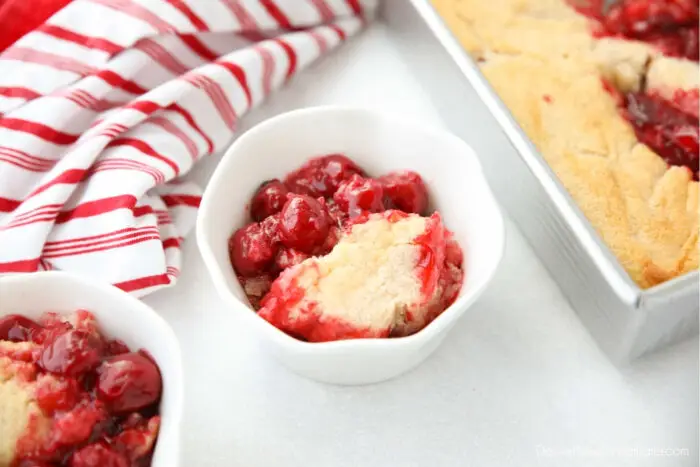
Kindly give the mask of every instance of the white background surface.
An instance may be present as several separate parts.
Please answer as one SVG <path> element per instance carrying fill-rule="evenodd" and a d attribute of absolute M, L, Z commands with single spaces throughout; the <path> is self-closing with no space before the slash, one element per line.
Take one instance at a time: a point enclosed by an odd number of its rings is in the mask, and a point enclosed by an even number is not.
<path fill-rule="evenodd" d="M 493 467 L 563 466 L 698 466 L 698 342 L 696 338 L 620 371 L 608 363 L 513 225 L 509 227 L 506 256 L 492 286 L 429 359 L 416 370 L 388 383 L 363 387 L 331 387 L 305 380 L 289 372 L 261 353 L 255 341 L 228 312 L 210 282 L 192 236 L 185 242 L 183 274 L 177 286 L 145 299 L 171 323 L 181 342 L 185 362 L 186 408 L 183 429 L 182 466 L 308 467 L 467 466 Z M 349 104 L 367 106 L 412 115 L 428 124 L 441 125 L 440 119 L 400 59 L 386 31 L 380 25 L 375 27 L 302 75 L 260 109 L 244 118 L 241 132 L 263 119 L 296 108 L 321 104 Z M 200 165 L 193 177 L 204 183 L 216 164 L 216 156 Z M 686 455 L 649 454 L 648 449 L 686 448 Z"/>

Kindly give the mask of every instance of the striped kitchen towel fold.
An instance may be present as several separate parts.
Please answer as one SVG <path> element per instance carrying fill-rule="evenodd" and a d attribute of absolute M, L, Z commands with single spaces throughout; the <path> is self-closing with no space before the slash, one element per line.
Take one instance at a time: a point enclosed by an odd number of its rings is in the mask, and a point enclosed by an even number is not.
<path fill-rule="evenodd" d="M 201 192 L 199 187 L 182 179 L 203 156 L 222 150 L 235 134 L 237 120 L 302 69 L 361 30 L 376 8 L 376 0 L 75 0 L 0 54 L 0 274 L 58 269 L 85 275 L 141 296 L 176 282 L 181 266 L 181 240 L 193 227 Z"/>

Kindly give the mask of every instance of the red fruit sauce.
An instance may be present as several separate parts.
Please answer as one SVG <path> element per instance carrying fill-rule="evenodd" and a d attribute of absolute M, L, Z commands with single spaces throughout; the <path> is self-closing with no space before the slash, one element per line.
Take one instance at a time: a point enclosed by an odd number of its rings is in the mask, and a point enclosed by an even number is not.
<path fill-rule="evenodd" d="M 432 296 L 438 288 L 439 274 L 442 268 L 437 266 L 445 263 L 445 256 L 444 251 L 434 248 L 433 245 L 440 245 L 445 244 L 445 230 L 442 226 L 439 214 L 435 213 L 428 220 L 424 233 L 415 239 L 414 243 L 420 247 L 420 257 L 417 265 L 418 275 L 421 281 L 421 291 L 424 296 Z"/>
<path fill-rule="evenodd" d="M 698 0 L 620 0 L 606 9 L 604 0 L 568 0 L 578 11 L 596 21 L 597 25 L 596 35 L 622 37 L 646 42 L 655 46 L 666 55 L 698 61 Z"/>
<path fill-rule="evenodd" d="M 377 178 L 369 177 L 364 170 L 344 155 L 332 154 L 311 159 L 281 180 L 270 180 L 263 183 L 253 195 L 250 205 L 250 222 L 233 233 L 229 240 L 229 254 L 232 265 L 252 306 L 258 311 L 264 302 L 271 313 L 275 310 L 282 312 L 303 298 L 303 290 L 293 284 L 280 285 L 276 280 L 282 272 L 313 256 L 325 255 L 333 249 L 345 228 L 366 221 L 370 213 L 385 212 L 392 216 L 406 216 L 410 213 L 427 214 L 429 202 L 427 187 L 419 174 L 409 171 L 393 172 Z M 425 248 L 418 269 L 422 271 L 437 270 L 430 267 L 440 261 L 446 265 L 439 277 L 434 274 L 421 274 L 425 294 L 439 286 L 444 292 L 441 302 L 434 305 L 437 315 L 453 302 L 462 284 L 462 250 L 451 238 L 440 238 L 447 243 L 445 257 L 435 257 L 430 248 Z M 383 335 L 376 335 L 377 330 L 359 329 L 346 323 L 338 322 L 331 325 L 318 326 L 319 316 L 310 309 L 305 317 L 297 317 L 288 330 L 290 334 L 303 340 L 320 341 L 365 337 L 389 337 L 389 330 L 382 330 Z M 430 229 L 415 242 L 429 244 L 436 241 L 432 236 L 446 229 Z"/>
<path fill-rule="evenodd" d="M 266 181 L 254 192 L 249 209 L 251 221 L 231 235 L 228 243 L 230 260 L 251 304 L 257 309 L 272 283 L 282 271 L 312 256 L 328 254 L 338 241 L 342 229 L 349 222 L 365 213 L 397 209 L 412 213 L 425 213 L 428 205 L 428 190 L 419 174 L 409 171 L 394 172 L 378 178 L 368 177 L 363 169 L 345 155 L 331 154 L 311 159 L 285 177 L 283 181 L 276 179 Z"/>
<path fill-rule="evenodd" d="M 36 383 L 35 397 L 43 416 L 50 420 L 48 432 L 38 427 L 44 423 L 36 414 L 31 418 L 23 436 L 16 444 L 16 457 L 11 467 L 63 466 L 74 467 L 144 467 L 149 466 L 160 423 L 159 405 L 162 389 L 162 379 L 156 363 L 143 351 L 131 352 L 122 341 L 106 339 L 99 331 L 93 316 L 85 310 L 77 310 L 68 322 L 55 313 L 45 313 L 38 323 L 16 314 L 0 319 L 0 341 L 25 342 L 35 344 L 29 353 L 0 352 L 0 356 L 25 364 L 27 371 L 22 373 L 24 380 Z"/>
<path fill-rule="evenodd" d="M 689 92 L 677 91 L 672 101 L 666 100 L 657 94 L 639 93 L 628 93 L 623 95 L 620 101 L 620 109 L 622 114 L 632 125 L 639 141 L 647 145 L 670 165 L 687 167 L 691 172 L 694 179 L 698 181 L 699 159 L 699 122 L 697 113 L 698 91 Z M 695 109 L 694 115 L 687 109 Z M 692 101 L 696 102 L 694 106 L 688 105 Z"/>

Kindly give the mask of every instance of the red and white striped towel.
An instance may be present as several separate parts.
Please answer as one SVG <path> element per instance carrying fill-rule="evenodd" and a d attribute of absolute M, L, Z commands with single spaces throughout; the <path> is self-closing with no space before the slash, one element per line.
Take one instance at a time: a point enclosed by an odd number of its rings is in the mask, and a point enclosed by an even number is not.
<path fill-rule="evenodd" d="M 222 150 L 233 136 L 239 118 L 310 63 L 358 32 L 376 8 L 376 0 L 75 0 L 0 55 L 0 274 L 58 269 L 83 274 L 141 296 L 175 282 L 180 270 L 182 238 L 192 229 L 200 197 L 200 188 L 181 179 L 203 156 Z"/>

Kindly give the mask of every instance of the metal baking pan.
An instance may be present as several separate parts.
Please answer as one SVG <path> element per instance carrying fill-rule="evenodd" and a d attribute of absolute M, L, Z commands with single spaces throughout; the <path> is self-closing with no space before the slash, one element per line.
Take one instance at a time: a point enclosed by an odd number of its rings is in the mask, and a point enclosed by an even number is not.
<path fill-rule="evenodd" d="M 479 155 L 487 176 L 500 202 L 507 210 L 593 336 L 612 361 L 622 364 L 698 333 L 699 276 L 697 271 L 644 291 L 633 282 L 595 231 L 546 162 L 490 86 L 471 57 L 467 54 L 427 0 L 384 0 L 380 16 L 388 26 L 405 61 L 429 95 L 448 128 L 469 143 Z"/>

